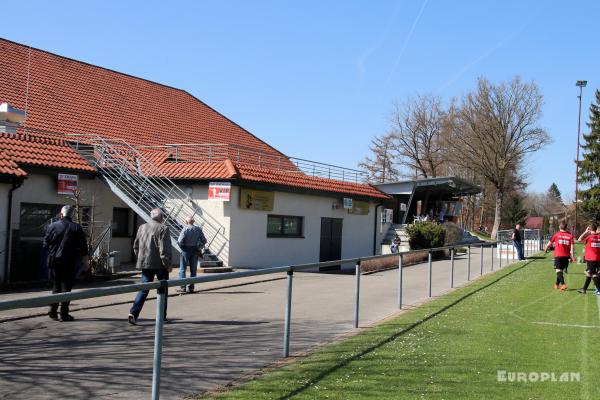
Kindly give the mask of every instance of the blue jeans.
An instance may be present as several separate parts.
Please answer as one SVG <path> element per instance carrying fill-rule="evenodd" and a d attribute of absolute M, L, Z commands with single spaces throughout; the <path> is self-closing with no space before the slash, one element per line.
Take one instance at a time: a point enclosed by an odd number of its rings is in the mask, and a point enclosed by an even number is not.
<path fill-rule="evenodd" d="M 522 242 L 518 241 L 513 241 L 514 248 L 516 249 L 518 257 L 518 260 L 525 260 L 525 258 L 523 252 Z"/>
<path fill-rule="evenodd" d="M 198 251 L 196 247 L 190 247 L 184 246 L 181 253 L 180 258 L 179 278 L 181 279 L 186 278 L 186 268 L 188 264 L 190 268 L 190 277 L 196 277 L 197 273 Z M 190 291 L 191 291 L 195 288 L 193 284 L 188 286 Z M 185 290 L 185 285 L 181 287 Z"/>
<path fill-rule="evenodd" d="M 169 276 L 168 270 L 164 269 L 157 270 L 153 269 L 141 269 L 141 283 L 145 283 L 152 282 L 156 275 L 157 280 L 168 280 Z M 144 290 L 138 292 L 131 308 L 130 312 L 137 319 L 142 309 L 148 295 L 149 291 L 148 290 Z M 163 314 L 163 318 L 166 319 L 167 307 L 168 292 L 167 288 L 161 288 L 157 290 L 166 292 Z"/>

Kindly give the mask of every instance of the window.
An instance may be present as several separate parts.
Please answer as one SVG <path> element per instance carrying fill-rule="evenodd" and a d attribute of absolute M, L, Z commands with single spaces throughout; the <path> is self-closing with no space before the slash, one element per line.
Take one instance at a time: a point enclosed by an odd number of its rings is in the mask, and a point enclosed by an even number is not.
<path fill-rule="evenodd" d="M 303 217 L 295 216 L 268 215 L 267 230 L 267 237 L 281 237 L 302 238 L 303 222 Z"/>
<path fill-rule="evenodd" d="M 21 237 L 43 237 L 47 227 L 50 223 L 58 219 L 62 205 L 30 203 L 21 203 L 20 216 L 20 233 Z"/>
<path fill-rule="evenodd" d="M 113 216 L 112 229 L 113 227 L 112 236 L 115 237 L 131 237 L 130 230 L 130 210 L 127 208 L 113 208 Z"/>

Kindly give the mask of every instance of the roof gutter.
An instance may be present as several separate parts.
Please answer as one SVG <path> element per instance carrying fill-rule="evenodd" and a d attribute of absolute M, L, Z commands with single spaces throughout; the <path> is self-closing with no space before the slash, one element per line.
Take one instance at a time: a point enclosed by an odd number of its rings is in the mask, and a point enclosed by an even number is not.
<path fill-rule="evenodd" d="M 8 193 L 8 205 L 7 210 L 6 229 L 6 233 L 4 255 L 4 271 L 3 284 L 8 283 L 9 281 L 9 272 L 10 274 L 9 262 L 11 235 L 12 208 L 13 194 L 15 190 L 22 186 L 23 182 L 22 180 L 18 181 L 14 181 L 11 188 Z"/>

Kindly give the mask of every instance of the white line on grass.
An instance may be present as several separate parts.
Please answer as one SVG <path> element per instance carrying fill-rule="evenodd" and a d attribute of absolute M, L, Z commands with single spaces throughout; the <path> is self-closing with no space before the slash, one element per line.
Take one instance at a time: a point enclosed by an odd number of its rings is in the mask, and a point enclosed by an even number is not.
<path fill-rule="evenodd" d="M 570 324 L 566 324 L 550 322 L 531 322 L 534 324 L 544 325 L 548 325 L 564 327 L 570 327 L 587 328 L 600 329 L 600 326 L 594 325 L 586 325 Z"/>
<path fill-rule="evenodd" d="M 599 296 L 598 294 L 597 299 L 599 314 L 599 320 L 600 318 L 600 295 Z"/>

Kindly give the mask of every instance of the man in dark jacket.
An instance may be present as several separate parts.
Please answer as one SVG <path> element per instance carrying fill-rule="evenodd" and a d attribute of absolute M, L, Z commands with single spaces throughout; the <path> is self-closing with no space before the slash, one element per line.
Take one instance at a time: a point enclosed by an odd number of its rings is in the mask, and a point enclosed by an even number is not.
<path fill-rule="evenodd" d="M 171 269 L 171 247 L 169 227 L 163 224 L 164 219 L 164 215 L 161 209 L 156 208 L 150 211 L 151 220 L 139 227 L 133 246 L 134 252 L 137 258 L 136 268 L 141 271 L 141 283 L 153 282 L 155 276 L 159 280 L 168 280 Z M 128 315 L 128 320 L 130 324 L 135 325 L 149 292 L 148 289 L 137 293 L 136 297 Z M 163 318 L 166 319 L 166 298 L 163 313 Z M 166 288 L 162 288 L 158 291 L 166 290 Z"/>
<path fill-rule="evenodd" d="M 85 266 L 88 253 L 87 241 L 82 228 L 79 224 L 73 222 L 72 218 L 74 211 L 74 207 L 70 206 L 65 206 L 61 208 L 60 216 L 60 220 L 52 223 L 48 227 L 44 238 L 43 245 L 48 253 L 48 266 L 53 275 L 53 285 L 52 294 L 71 292 L 80 262 Z M 74 319 L 69 313 L 69 301 L 60 303 L 60 321 L 71 321 Z M 51 319 L 58 320 L 58 303 L 50 305 L 48 314 Z"/>

